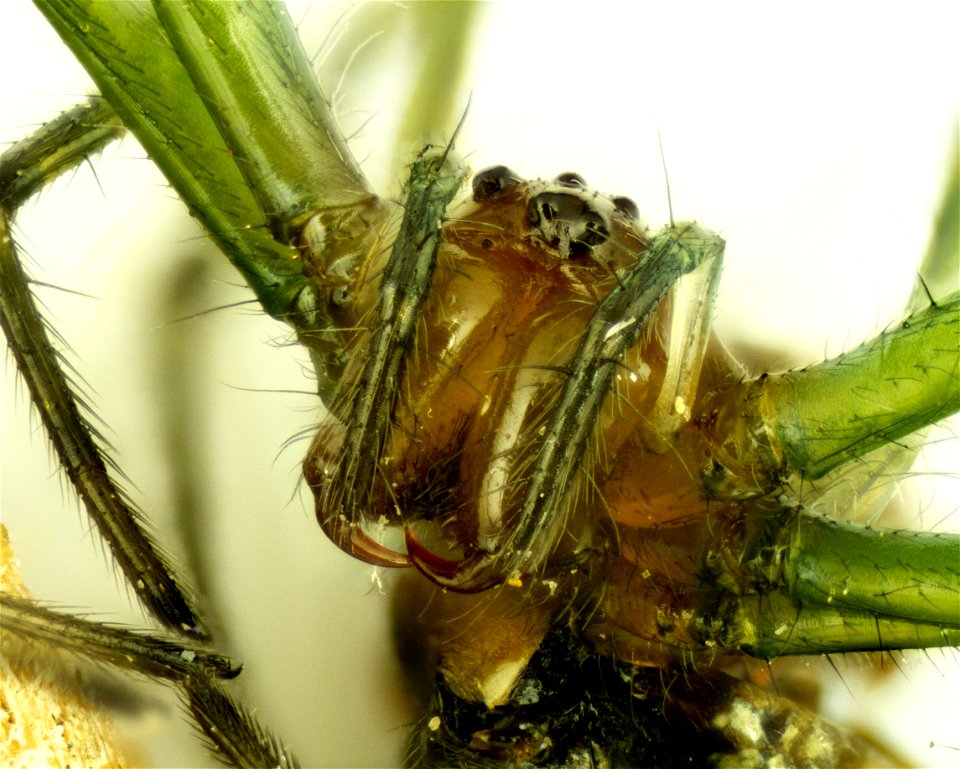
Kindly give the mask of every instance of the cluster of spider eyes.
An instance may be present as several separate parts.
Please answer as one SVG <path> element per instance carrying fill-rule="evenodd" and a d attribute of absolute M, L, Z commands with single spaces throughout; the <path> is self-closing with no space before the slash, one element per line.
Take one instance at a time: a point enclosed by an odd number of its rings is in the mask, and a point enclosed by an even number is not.
<path fill-rule="evenodd" d="M 572 172 L 559 174 L 550 182 L 540 183 L 544 189 L 531 197 L 527 207 L 527 223 L 536 238 L 557 251 L 563 258 L 576 259 L 589 256 L 595 247 L 605 242 L 610 236 L 609 214 L 597 205 L 598 200 L 611 204 L 614 212 L 632 221 L 639 220 L 639 211 L 635 202 L 629 198 L 621 196 L 609 199 L 590 192 L 584 177 Z M 501 165 L 481 171 L 473 178 L 473 197 L 476 202 L 483 202 L 525 181 L 509 168 Z"/>

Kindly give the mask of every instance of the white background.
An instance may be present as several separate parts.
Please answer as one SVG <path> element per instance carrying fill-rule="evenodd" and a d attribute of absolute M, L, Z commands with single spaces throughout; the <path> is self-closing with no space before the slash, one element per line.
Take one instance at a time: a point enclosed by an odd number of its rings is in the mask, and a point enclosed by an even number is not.
<path fill-rule="evenodd" d="M 634 5 L 577 2 L 487 5 L 471 77 L 472 104 L 459 147 L 475 169 L 504 162 L 528 178 L 576 170 L 598 189 L 635 198 L 646 221 L 657 227 L 668 219 L 657 131 L 662 138 L 677 219 L 696 218 L 728 239 L 726 268 L 717 311 L 719 329 L 735 343 L 775 350 L 782 365 L 802 365 L 854 346 L 900 316 L 925 247 L 951 144 L 957 141 L 956 36 L 960 15 L 952 2 L 877 7 L 859 3 Z M 207 249 L 177 200 L 134 142 L 108 148 L 97 162 L 97 180 L 86 168 L 48 190 L 22 213 L 22 240 L 39 279 L 96 297 L 92 300 L 45 289 L 40 294 L 68 342 L 136 496 L 160 529 L 170 504 L 169 455 L 157 446 L 165 416 L 157 403 L 175 381 L 186 380 L 197 408 L 185 438 L 204 448 L 204 514 L 216 536 L 217 592 L 231 633 L 232 653 L 244 661 L 243 698 L 290 744 L 305 766 L 397 766 L 409 717 L 387 631 L 388 598 L 378 592 L 369 567 L 351 561 L 326 542 L 297 483 L 304 441 L 281 451 L 284 442 L 319 419 L 314 398 L 259 390 L 310 390 L 302 353 L 273 343 L 287 341 L 286 329 L 247 309 L 224 310 L 187 323 L 170 324 L 176 318 L 250 296 L 215 258 L 177 293 L 179 305 L 164 304 L 176 275 Z M 9 369 L 4 376 L 2 513 L 35 594 L 112 619 L 140 622 L 60 480 L 23 394 Z M 861 681 L 862 660 L 836 661 L 843 677 L 831 699 L 832 711 L 898 744 L 917 766 L 960 764 L 955 705 L 958 656 L 936 651 L 911 656 L 880 683 Z M 90 84 L 36 12 L 23 2 L 6 2 L 0 12 L 0 142 L 9 143 L 81 98 Z M 396 58 L 373 85 L 349 94 L 369 121 L 356 145 L 380 189 L 402 178 L 402 170 L 376 167 L 388 150 L 393 102 L 405 87 L 402 48 L 389 49 Z M 142 761 L 161 766 L 209 764 L 159 688 L 149 688 Z M 960 499 L 955 479 L 933 478 L 905 501 L 912 526 L 930 526 L 956 510 Z M 315 52 L 343 5 L 296 4 L 308 52 Z M 150 357 L 166 343 L 175 346 L 174 366 L 162 370 Z M 938 470 L 956 472 L 957 455 L 941 451 L 931 461 Z M 388 29 L 370 45 L 400 46 L 398 31 Z M 810 662 L 835 684 L 839 679 L 827 661 Z M 941 433 L 937 450 L 956 449 Z"/>

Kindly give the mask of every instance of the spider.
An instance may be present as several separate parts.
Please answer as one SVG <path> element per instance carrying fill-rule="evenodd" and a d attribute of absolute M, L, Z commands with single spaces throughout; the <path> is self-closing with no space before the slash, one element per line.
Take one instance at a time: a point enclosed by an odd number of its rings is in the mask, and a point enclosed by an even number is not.
<path fill-rule="evenodd" d="M 345 710 L 346 725 L 340 729 L 328 727 L 317 741 L 323 742 L 339 732 L 347 735 L 346 745 L 337 753 L 335 747 L 317 748 L 331 750 L 325 756 L 314 761 L 309 752 L 309 747 L 301 748 L 300 745 L 308 743 L 306 738 L 293 738 L 285 725 L 288 721 L 283 717 L 271 717 L 269 713 L 270 705 L 263 704 L 264 700 L 257 699 L 262 696 L 269 702 L 271 695 L 274 700 L 287 699 L 299 699 L 292 696 L 291 692 L 296 690 L 297 685 L 310 691 L 304 693 L 304 697 L 313 703 L 312 708 L 322 707 L 317 704 L 325 699 L 314 690 L 317 686 L 317 679 L 331 677 L 331 671 L 336 670 L 339 666 L 326 650 L 318 653 L 314 647 L 318 646 L 316 636 L 313 632 L 290 626 L 289 619 L 262 619 L 264 641 L 273 652 L 263 656 L 271 666 L 270 669 L 260 665 L 261 654 L 245 651 L 242 644 L 238 647 L 237 658 L 247 661 L 247 671 L 243 674 L 248 686 L 253 690 L 252 699 L 258 703 L 259 711 L 265 720 L 276 726 L 286 739 L 292 740 L 302 758 L 310 757 L 310 763 L 342 764 L 351 763 L 364 764 L 384 763 L 385 759 L 374 757 L 388 754 L 360 753 L 356 744 L 365 742 L 357 737 L 357 729 L 369 727 L 380 733 L 384 731 L 382 727 L 374 727 L 376 713 L 371 710 L 374 706 L 360 705 L 351 709 L 339 698 L 329 701 L 330 705 L 327 711 L 320 714 L 308 711 L 301 716 L 307 723 L 307 729 L 314 731 L 317 723 L 331 724 L 329 717 L 331 710 Z M 638 192 L 650 197 L 637 200 L 647 220 L 656 221 L 658 216 L 652 211 L 662 211 L 660 219 L 666 219 L 666 213 L 663 209 L 665 196 L 652 184 L 643 183 L 647 189 L 637 190 L 636 178 L 643 178 L 647 180 L 659 179 L 661 174 L 655 167 L 659 160 L 655 152 L 651 153 L 653 157 L 647 165 L 629 169 L 624 168 L 622 177 L 616 176 L 617 166 L 624 165 L 616 161 L 611 161 L 612 168 L 590 157 L 590 153 L 597 153 L 596 142 L 586 142 L 586 137 L 596 136 L 595 127 L 583 125 L 589 121 L 580 121 L 574 126 L 571 121 L 561 121 L 562 130 L 556 130 L 555 125 L 556 116 L 532 125 L 537 126 L 537 131 L 522 135 L 528 137 L 526 141 L 517 138 L 516 121 L 511 119 L 505 120 L 503 116 L 516 114 L 517 106 L 506 101 L 510 94 L 504 94 L 502 101 L 492 103 L 492 107 L 488 108 L 484 106 L 489 91 L 483 89 L 483 79 L 478 79 L 469 121 L 467 127 L 476 133 L 462 135 L 458 143 L 462 146 L 479 148 L 470 160 L 476 169 L 489 164 L 509 159 L 516 151 L 511 151 L 509 147 L 500 147 L 497 138 L 507 127 L 513 135 L 511 143 L 522 142 L 522 146 L 531 148 L 529 152 L 522 153 L 527 160 L 525 166 L 521 165 L 517 168 L 526 175 L 548 175 L 568 167 L 586 170 L 599 166 L 596 171 L 590 170 L 589 180 L 599 188 L 616 191 L 628 190 L 636 196 Z M 704 163 L 704 156 L 712 154 L 704 148 L 709 146 L 707 137 L 702 132 L 692 141 L 693 147 L 684 146 L 679 137 L 684 134 L 674 123 L 672 127 L 661 114 L 660 121 L 661 131 L 665 135 L 669 161 L 671 181 L 678 199 L 683 197 L 680 191 L 685 190 L 687 195 L 691 195 L 690 189 L 699 192 L 705 188 L 709 191 L 702 192 L 706 200 L 688 203 L 684 211 L 684 217 L 696 217 L 708 221 L 721 221 L 725 224 L 724 235 L 730 243 L 734 241 L 735 224 L 730 223 L 734 218 L 725 211 L 717 211 L 713 206 L 717 198 L 734 201 L 733 206 L 741 205 L 749 212 L 750 220 L 744 231 L 757 231 L 762 224 L 767 224 L 772 218 L 769 206 L 777 207 L 772 200 L 757 201 L 759 191 L 761 197 L 769 197 L 766 186 L 760 183 L 768 181 L 763 170 L 754 170 L 752 174 L 743 170 L 747 152 L 737 153 L 729 151 L 731 140 L 729 136 L 721 137 L 713 136 L 712 140 L 717 142 L 716 146 L 726 148 L 724 152 L 714 152 L 715 156 L 724 156 L 728 158 L 736 158 L 736 164 L 729 168 L 719 167 L 715 164 L 708 166 L 714 171 L 702 173 L 708 182 L 695 181 L 699 178 L 693 175 L 694 181 L 683 181 L 689 173 L 680 163 L 685 163 L 687 159 L 692 163 Z M 269 593 L 258 587 L 250 587 L 240 591 L 237 581 L 243 578 L 233 571 L 230 576 L 224 575 L 225 582 L 232 582 L 231 590 L 243 595 L 244 606 L 229 611 L 238 623 L 249 617 L 265 618 L 272 616 L 301 617 L 309 611 L 321 617 L 321 622 L 325 624 L 329 622 L 324 611 L 317 607 L 314 591 L 303 588 L 304 583 L 314 585 L 316 594 L 343 591 L 348 593 L 349 598 L 346 602 L 351 612 L 355 612 L 359 597 L 366 589 L 363 584 L 369 574 L 369 569 L 365 569 L 352 564 L 352 576 L 348 576 L 343 582 L 334 583 L 332 577 L 325 571 L 318 571 L 327 568 L 325 562 L 341 562 L 345 560 L 327 547 L 320 536 L 315 531 L 308 535 L 286 535 L 287 539 L 269 562 L 267 569 L 274 571 L 278 568 L 277 563 L 286 564 L 291 561 L 304 561 L 314 565 L 307 567 L 313 570 L 303 577 L 282 583 L 288 585 L 286 592 L 298 591 L 310 594 L 305 601 L 308 607 L 294 608 L 287 606 L 278 606 L 279 601 L 273 592 Z M 310 422 L 313 417 L 294 414 L 293 425 L 278 424 L 275 412 L 281 409 L 264 406 L 263 401 L 270 397 L 245 393 L 245 406 L 224 409 L 227 414 L 234 414 L 240 411 L 253 417 L 253 412 L 271 412 L 264 415 L 264 423 L 258 426 L 250 438 L 223 438 L 223 445 L 227 447 L 220 450 L 220 454 L 233 455 L 237 446 L 254 446 L 258 444 L 269 447 L 262 457 L 255 472 L 251 470 L 240 474 L 261 477 L 266 472 L 271 471 L 269 467 L 273 449 L 290 435 L 298 431 L 304 422 Z M 771 223 L 774 235 L 755 235 L 765 246 L 768 258 L 775 256 L 779 260 L 777 264 L 789 264 L 791 258 L 786 250 L 792 238 L 786 238 L 781 234 L 786 231 L 793 232 L 797 227 L 797 222 L 803 222 L 812 231 L 817 233 L 817 239 L 813 241 L 816 248 L 809 246 L 800 252 L 809 257 L 811 251 L 827 251 L 825 243 L 836 244 L 837 249 L 843 251 L 844 247 L 839 244 L 839 238 L 833 235 L 825 235 L 826 230 L 823 226 L 830 210 L 835 212 L 838 207 L 843 213 L 843 221 L 848 222 L 853 216 L 850 210 L 854 200 L 867 192 L 861 188 L 856 188 L 857 192 L 843 197 L 842 201 L 836 201 L 824 211 L 804 217 L 793 208 L 790 216 L 778 226 Z M 569 86 L 565 87 L 561 93 L 551 93 L 548 88 L 544 93 L 544 101 L 550 105 L 551 110 L 558 110 L 566 115 L 572 100 L 577 110 L 592 116 L 594 107 L 599 110 L 608 109 L 616 99 L 604 96 L 604 91 L 599 83 L 588 82 L 582 86 L 579 93 L 572 95 Z M 823 311 L 830 306 L 845 308 L 845 303 L 850 291 L 850 286 L 862 280 L 863 276 L 855 271 L 845 278 L 841 277 L 835 278 L 835 282 L 842 287 L 841 297 L 830 301 L 817 302 L 813 334 L 819 338 L 813 348 L 798 354 L 797 359 L 785 361 L 780 365 L 791 365 L 800 364 L 823 356 L 824 346 L 822 329 L 826 324 L 822 317 Z M 743 305 L 756 305 L 757 317 L 763 318 L 763 323 L 768 324 L 770 316 L 778 318 L 785 314 L 782 307 L 783 299 L 774 300 L 772 308 L 765 307 L 760 304 L 767 294 L 769 283 L 776 282 L 768 278 L 754 281 L 752 286 L 748 285 L 746 299 L 730 299 L 722 294 L 720 300 L 721 304 L 718 313 L 721 321 L 733 314 L 733 310 L 723 308 Z M 236 510 L 254 507 L 271 510 L 278 510 L 276 499 L 286 499 L 295 479 L 283 470 L 296 463 L 287 461 L 284 454 L 284 459 L 279 463 L 282 467 L 277 473 L 280 477 L 281 492 L 266 492 L 267 499 L 251 505 L 249 489 L 240 495 L 240 500 L 231 504 L 227 499 L 227 490 L 221 488 L 213 495 L 218 497 L 223 508 L 229 510 L 231 515 L 236 515 Z M 607 144 L 618 148 L 618 158 L 622 158 L 624 152 L 644 143 L 643 139 L 638 140 L 636 136 L 636 117 L 631 115 L 633 120 L 625 118 L 603 120 L 603 134 L 610 139 Z M 141 346 L 141 340 L 159 332 L 151 331 L 150 327 L 160 324 L 167 325 L 170 319 L 191 313 L 194 309 L 226 303 L 226 299 L 201 298 L 191 307 L 183 311 L 173 311 L 160 319 L 148 321 L 145 327 L 136 328 L 131 321 L 122 323 L 131 332 L 132 338 L 120 346 L 132 349 Z M 362 662 L 356 663 L 349 669 L 345 678 L 333 686 L 334 690 L 342 691 L 347 686 L 352 688 L 361 673 L 371 674 L 372 683 L 378 687 L 386 687 L 390 685 L 388 667 L 385 660 L 381 663 L 371 662 L 371 657 L 364 657 Z M 92 605 L 101 606 L 110 605 L 107 600 L 101 602 L 90 592 L 78 587 L 76 594 L 64 592 L 62 586 L 50 587 L 42 587 L 35 578 L 30 580 L 38 595 L 55 596 L 58 601 L 65 604 L 84 606 Z M 297 531 L 306 531 L 307 526 L 312 524 L 307 515 L 298 517 L 280 514 L 264 515 L 264 530 L 256 536 L 261 540 L 255 550 L 267 551 L 264 541 L 272 541 L 280 537 L 284 527 L 281 519 L 295 518 L 296 522 L 303 525 L 304 529 Z M 850 317 L 842 317 L 839 322 L 840 327 L 839 338 L 826 342 L 830 354 L 837 352 L 840 344 L 850 343 L 852 347 L 857 341 L 870 335 L 875 329 L 851 329 L 851 324 L 857 313 L 851 310 Z M 874 294 L 876 290 L 872 288 L 864 290 L 875 305 L 863 313 L 872 325 L 882 327 L 887 321 L 896 318 L 903 303 L 902 291 L 900 297 L 892 301 L 889 310 L 884 310 L 880 319 L 881 312 L 875 309 L 876 301 Z M 723 195 L 716 191 L 715 186 L 711 191 L 709 181 L 712 176 L 719 179 L 728 180 L 735 170 L 754 183 L 745 185 L 748 189 L 742 195 L 728 192 L 725 185 Z M 97 381 L 94 388 L 98 394 L 98 399 L 106 405 L 115 402 L 119 404 L 127 400 L 126 391 L 142 389 L 142 385 L 128 383 L 117 390 L 118 395 L 110 395 L 105 383 Z M 279 654 L 275 651 L 277 628 L 284 628 L 280 635 L 287 636 L 294 635 L 306 649 L 295 654 Z M 518 40 L 523 40 L 525 45 L 538 36 L 528 33 L 523 37 L 519 20 L 512 19 L 490 22 L 499 31 L 501 43 L 506 30 L 518 36 Z M 562 13 L 552 12 L 549 16 L 536 19 L 539 26 L 538 35 L 554 39 L 563 39 L 563 35 L 545 35 L 543 26 L 555 24 L 562 29 L 565 23 L 569 28 L 571 20 Z M 684 78 L 675 69 L 668 67 L 669 73 L 658 70 L 655 77 L 671 90 L 683 92 Z M 269 381 L 257 380 L 251 385 L 257 388 L 296 389 L 304 389 L 297 366 L 293 365 L 290 374 L 290 380 L 302 383 L 290 385 L 283 383 L 274 384 L 274 380 Z M 132 478 L 136 479 L 139 485 L 147 485 L 143 479 L 149 476 L 149 472 L 139 472 L 135 460 L 128 462 L 127 457 L 132 450 L 127 444 L 121 446 L 124 467 Z M 820 141 L 824 138 L 820 135 L 817 142 L 812 142 L 809 135 L 802 135 L 793 141 L 779 139 L 778 145 L 793 147 L 798 151 L 803 147 L 812 144 L 820 149 L 821 153 L 827 155 Z M 280 684 L 279 672 L 272 668 L 272 664 L 287 656 L 296 661 L 288 675 L 294 681 Z M 618 74 L 615 80 L 619 81 L 625 72 L 635 71 L 639 74 L 645 71 L 649 72 L 650 68 L 644 69 L 638 61 L 628 59 L 612 70 Z M 922 138 L 916 139 L 911 147 L 911 152 L 919 152 L 918 148 L 926 149 L 943 146 L 943 141 L 926 133 Z M 536 57 L 532 49 L 527 53 L 531 58 L 525 61 L 531 72 L 540 72 L 535 66 L 542 61 L 554 67 L 556 59 L 540 51 Z M 259 330 L 252 330 L 247 326 L 237 336 L 257 338 L 266 336 L 275 340 L 281 335 L 271 326 L 269 331 Z M 816 275 L 821 275 L 817 279 L 816 290 L 821 292 L 829 289 L 828 283 L 830 279 L 823 277 L 824 273 L 819 271 L 812 265 L 805 265 L 804 269 Z M 214 379 L 246 383 L 250 381 L 245 374 L 231 375 L 218 368 Z M 359 630 L 358 634 L 373 638 L 383 638 L 385 631 L 383 627 L 374 625 Z M 728 253 L 728 262 L 726 270 L 725 286 L 737 283 L 737 267 L 730 264 L 733 259 Z M 906 253 L 911 255 L 921 253 L 923 248 L 923 237 L 918 235 L 914 244 L 897 252 L 897 256 Z M 931 196 L 938 185 L 934 182 L 922 184 L 912 178 L 901 185 L 912 191 L 920 187 L 929 187 Z M 164 250 L 169 252 L 171 240 L 188 243 L 188 248 L 192 246 L 189 235 L 173 238 L 168 235 L 157 235 L 163 239 Z M 232 343 L 225 344 L 221 341 L 212 343 L 213 348 L 229 348 L 228 361 L 242 357 Z M 77 517 L 63 514 L 56 517 L 56 526 L 48 526 L 45 539 L 49 539 L 49 531 L 66 525 Z M 74 571 L 97 573 L 104 571 L 95 555 L 90 565 Z M 256 366 L 261 371 L 277 365 L 277 355 L 268 350 L 267 361 Z M 912 267 L 908 265 L 899 278 L 899 285 L 909 285 L 912 280 Z M 309 681 L 304 681 L 305 669 L 313 666 L 309 659 L 322 659 Z M 105 422 L 117 426 L 126 424 L 127 417 L 107 415 Z M 488 64 L 504 56 L 502 52 L 498 52 L 499 46 L 495 46 L 493 50 L 485 56 Z M 71 550 L 78 549 L 75 544 L 83 535 L 71 532 L 63 535 L 70 542 Z M 257 682 L 253 679 L 258 675 L 264 675 L 270 677 L 261 691 L 257 692 Z M 917 206 L 921 212 L 919 225 L 915 223 L 913 228 L 920 229 L 926 223 L 922 218 L 931 206 Z M 227 525 L 225 531 L 254 525 L 245 520 Z M 145 499 L 154 500 L 162 499 L 158 492 L 152 492 L 147 488 L 143 488 Z M 564 145 L 561 150 L 548 146 L 547 139 L 556 137 Z M 247 560 L 243 557 L 238 557 L 240 550 L 238 545 L 230 555 L 234 563 Z M 403 717 L 394 716 L 385 716 L 392 727 L 402 723 Z M 707 128 L 706 134 L 716 134 L 718 129 L 713 123 L 707 126 L 701 121 L 700 128 Z M 926 166 L 933 168 L 939 167 L 938 159 L 932 156 L 934 151 L 930 149 L 931 155 Z M 242 315 L 236 324 L 253 324 L 256 319 Z M 579 150 L 580 146 L 589 150 L 582 160 L 574 154 L 574 149 Z M 478 67 L 478 76 L 494 76 L 487 72 L 492 66 Z M 69 279 L 62 279 L 58 273 L 55 281 L 72 287 L 76 284 Z M 112 208 L 118 204 L 116 200 L 108 196 L 103 208 Z M 790 203 L 794 203 L 796 198 L 801 197 L 794 188 L 787 195 Z M 130 239 L 138 243 L 147 238 L 138 232 L 130 235 Z M 59 250 L 36 247 L 31 252 L 42 253 L 45 260 L 47 252 Z M 106 171 L 101 171 L 101 182 L 109 191 L 109 182 Z M 676 23 L 671 24 L 669 19 L 665 19 L 661 26 L 665 29 L 677 29 Z M 878 213 L 874 210 L 870 212 L 868 220 L 864 214 L 860 219 L 866 221 L 874 221 Z M 216 392 L 216 397 L 210 399 L 218 402 L 225 397 L 220 387 Z M 540 97 L 532 98 L 530 92 L 524 92 L 522 98 L 528 101 L 538 101 Z M 916 160 L 912 154 L 909 165 L 924 166 L 923 160 Z M 833 168 L 822 172 L 821 178 L 833 178 Z M 262 345 L 257 351 L 248 353 L 246 347 L 243 356 L 263 354 Z M 6 501 L 4 505 L 6 520 L 8 505 L 12 513 L 17 507 Z M 486 124 L 483 114 L 492 115 L 494 119 L 492 125 Z M 919 740 L 924 744 L 934 738 L 925 733 Z M 783 332 L 778 330 L 774 335 L 778 348 Z M 491 143 L 484 140 L 469 138 L 473 136 L 491 136 Z M 794 295 L 810 297 L 811 292 L 791 291 Z M 217 567 L 225 570 L 230 568 L 226 558 Z M 29 564 L 30 558 L 18 545 L 23 560 Z M 924 752 L 919 760 L 925 763 L 930 763 L 929 755 Z M 650 138 L 646 143 L 652 145 L 656 142 L 652 129 L 649 134 Z M 682 114 L 678 106 L 674 118 L 679 124 Z M 124 286 L 130 286 L 126 281 L 134 278 L 127 273 L 122 280 Z M 47 467 L 42 456 L 35 464 L 42 468 Z M 80 350 L 80 356 L 85 362 L 89 359 L 86 351 Z M 662 63 L 666 58 L 652 56 L 651 61 Z M 89 303 L 81 302 L 83 312 L 89 312 Z M 166 507 L 161 502 L 156 501 L 150 506 L 157 508 Z M 95 362 L 90 362 L 89 367 L 93 372 L 99 367 Z M 233 485 L 236 481 L 234 472 L 226 486 Z M 517 50 L 523 47 L 518 44 L 506 47 L 510 50 Z M 557 157 L 565 164 L 563 168 L 556 168 Z M 131 431 L 134 435 L 134 441 L 139 438 L 139 428 Z M 623 85 L 617 81 L 614 86 L 618 94 Z M 222 436 L 221 430 L 226 429 L 227 425 L 219 425 L 217 434 Z M 376 596 L 372 596 L 365 601 L 372 603 L 379 600 Z M 108 349 L 116 350 L 117 342 L 109 343 Z M 743 115 L 741 119 L 745 125 L 750 123 L 750 119 Z M 845 670 L 843 674 L 845 678 L 852 678 L 853 674 Z M 31 504 L 29 509 L 32 515 L 38 505 Z M 543 105 L 528 105 L 524 108 L 536 107 L 542 111 Z M 860 252 L 865 254 L 869 249 L 859 245 Z M 236 282 L 236 278 L 224 277 L 224 281 Z M 349 647 L 352 641 L 348 639 L 340 639 Z M 65 206 L 55 206 L 59 215 Z M 79 347 L 79 342 L 71 335 L 71 341 Z M 78 224 L 71 232 L 80 230 L 82 224 Z M 534 82 L 546 88 L 537 77 Z M 55 191 L 47 194 L 48 198 L 59 193 Z M 126 165 L 146 165 L 130 163 L 128 155 Z M 929 49 L 935 51 L 936 45 L 930 44 Z M 152 198 L 150 206 L 159 204 Z M 695 81 L 699 84 L 701 75 L 699 73 Z M 758 129 L 752 136 L 763 134 Z M 32 490 L 37 484 L 32 482 L 29 486 Z M 926 513 L 929 518 L 936 519 L 934 515 Z M 100 289 L 95 289 L 93 293 L 101 294 Z M 259 673 L 254 670 L 258 666 L 262 667 Z M 639 85 L 638 90 L 643 91 L 645 86 Z M 128 317 L 121 309 L 121 317 Z M 890 163 L 890 158 L 884 158 L 885 162 Z M 862 166 L 856 166 L 860 171 L 864 170 Z M 829 253 L 834 253 L 832 244 Z M 127 288 L 132 293 L 137 293 L 133 289 Z M 143 271 L 134 269 L 135 274 Z M 943 50 L 949 50 L 945 43 Z M 550 81 L 545 74 L 544 81 Z M 103 272 L 111 272 L 104 267 Z M 100 327 L 107 325 L 101 321 Z M 82 339 L 85 334 L 77 334 Z M 228 417 L 227 421 L 237 421 Z M 107 587 L 113 591 L 112 584 Z M 262 485 L 259 479 L 256 485 Z M 952 661 L 947 657 L 948 665 Z M 136 623 L 136 618 L 129 621 Z M 149 261 L 143 258 L 144 264 Z M 579 135 L 578 131 L 586 132 Z M 786 207 L 779 201 L 782 208 Z M 73 323 L 69 320 L 67 326 Z M 927 69 L 932 65 L 926 64 Z M 941 28 L 950 26 L 945 24 Z M 222 273 L 225 277 L 229 273 Z M 271 614 L 278 611 L 278 615 Z M 808 310 L 807 317 L 811 316 Z M 380 601 L 381 608 L 384 602 Z M 929 36 L 925 39 L 929 42 Z M 878 144 L 882 141 L 877 139 Z"/>

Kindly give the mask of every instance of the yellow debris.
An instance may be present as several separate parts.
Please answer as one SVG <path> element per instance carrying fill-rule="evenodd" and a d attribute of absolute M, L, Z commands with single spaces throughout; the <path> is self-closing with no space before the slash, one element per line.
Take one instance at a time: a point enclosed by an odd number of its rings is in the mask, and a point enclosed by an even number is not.
<path fill-rule="evenodd" d="M 83 697 L 83 677 L 72 659 L 37 643 L 4 632 L 0 660 L 0 766 L 12 769 L 46 769 L 126 767 L 128 763 L 117 750 L 109 717 L 99 708 Z M 9 542 L 6 528 L 0 525 L 0 589 L 24 597 L 29 596 L 18 570 Z"/>

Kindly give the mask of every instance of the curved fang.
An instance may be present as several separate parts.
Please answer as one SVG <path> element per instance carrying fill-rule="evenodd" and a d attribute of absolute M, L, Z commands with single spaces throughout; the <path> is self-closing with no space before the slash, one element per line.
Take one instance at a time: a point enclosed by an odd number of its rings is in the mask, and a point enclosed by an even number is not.
<path fill-rule="evenodd" d="M 495 560 L 488 555 L 475 553 L 462 559 L 453 560 L 440 557 L 430 551 L 420 543 L 411 529 L 404 528 L 404 538 L 409 560 L 424 576 L 439 586 L 460 593 L 478 593 L 497 586 L 506 580 L 495 568 Z"/>
<path fill-rule="evenodd" d="M 411 561 L 408 555 L 388 548 L 375 541 L 359 527 L 352 526 L 349 541 L 349 554 L 369 564 L 390 568 L 406 568 L 411 566 Z"/>
<path fill-rule="evenodd" d="M 330 540 L 346 553 L 371 565 L 389 568 L 405 568 L 411 566 L 411 561 L 406 554 L 388 548 L 379 543 L 367 534 L 360 525 L 348 522 L 343 517 L 321 521 L 321 527 Z"/>

